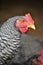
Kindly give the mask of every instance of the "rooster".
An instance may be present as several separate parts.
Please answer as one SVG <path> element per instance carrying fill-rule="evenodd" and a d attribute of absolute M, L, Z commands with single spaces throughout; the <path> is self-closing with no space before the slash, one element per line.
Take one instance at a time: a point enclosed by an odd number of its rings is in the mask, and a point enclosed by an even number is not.
<path fill-rule="evenodd" d="M 20 41 L 21 41 L 21 36 L 22 34 L 26 34 L 29 33 L 30 29 L 31 28 L 35 30 L 35 28 L 34 21 L 29 13 L 24 16 L 17 16 L 10 18 L 1 26 L 0 31 L 0 65 L 2 65 L 6 64 L 7 65 L 9 62 L 9 60 L 10 62 L 13 57 L 14 59 L 14 63 L 21 63 L 25 61 L 25 58 L 21 51 L 22 51 L 22 45 Z"/>

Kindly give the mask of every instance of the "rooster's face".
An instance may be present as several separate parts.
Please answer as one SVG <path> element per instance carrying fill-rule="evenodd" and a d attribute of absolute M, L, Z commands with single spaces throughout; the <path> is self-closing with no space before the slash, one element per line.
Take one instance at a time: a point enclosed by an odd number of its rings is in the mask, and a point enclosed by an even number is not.
<path fill-rule="evenodd" d="M 30 27 L 31 28 L 35 30 L 35 28 L 34 21 L 30 15 L 31 14 L 27 14 L 26 13 L 25 18 L 19 18 L 16 22 L 16 27 L 18 27 L 21 33 L 24 33 L 29 32 Z"/>

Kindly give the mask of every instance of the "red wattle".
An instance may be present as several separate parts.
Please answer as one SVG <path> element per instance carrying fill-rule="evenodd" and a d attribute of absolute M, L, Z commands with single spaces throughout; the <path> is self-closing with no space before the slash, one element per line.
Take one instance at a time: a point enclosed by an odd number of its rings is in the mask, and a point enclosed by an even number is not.
<path fill-rule="evenodd" d="M 26 27 L 22 28 L 19 28 L 20 32 L 24 33 L 28 31 L 28 28 Z"/>

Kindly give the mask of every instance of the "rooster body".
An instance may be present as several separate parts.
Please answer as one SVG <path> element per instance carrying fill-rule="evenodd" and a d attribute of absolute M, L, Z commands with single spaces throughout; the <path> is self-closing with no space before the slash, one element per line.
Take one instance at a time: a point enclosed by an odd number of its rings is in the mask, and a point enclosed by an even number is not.
<path fill-rule="evenodd" d="M 37 39 L 27 35 L 27 38 L 25 34 L 22 34 L 22 33 L 25 33 L 28 32 L 29 30 L 28 30 L 29 28 L 33 28 L 35 31 L 34 22 L 33 19 L 31 18 L 30 14 L 27 14 L 26 16 L 16 16 L 9 19 L 1 26 L 1 28 L 0 28 L 0 65 L 12 65 L 12 63 L 22 63 L 27 60 L 28 58 L 26 57 L 31 56 L 31 54 L 33 55 L 34 53 L 36 53 L 36 52 L 39 53 L 42 50 L 42 47 Z M 23 36 L 21 37 L 21 35 Z M 33 45 L 31 46 L 31 44 Z M 23 28 L 23 27 L 25 27 Z M 36 48 L 34 49 L 34 48 Z M 37 50 L 35 51 L 35 50 Z M 22 19 L 21 18 L 22 18 Z M 21 22 L 21 23 L 20 23 Z M 18 23 L 19 23 L 19 24 Z M 28 40 L 28 41 L 27 41 Z M 26 43 L 26 44 L 25 43 Z M 37 49 L 36 49 L 37 48 Z"/>

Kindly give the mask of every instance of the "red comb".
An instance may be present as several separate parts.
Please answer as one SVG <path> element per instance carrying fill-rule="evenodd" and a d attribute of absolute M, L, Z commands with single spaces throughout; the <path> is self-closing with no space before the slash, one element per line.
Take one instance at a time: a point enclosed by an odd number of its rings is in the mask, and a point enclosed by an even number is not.
<path fill-rule="evenodd" d="M 34 24 L 34 21 L 31 16 L 29 12 L 28 14 L 25 15 L 26 17 L 27 22 L 31 24 Z"/>

